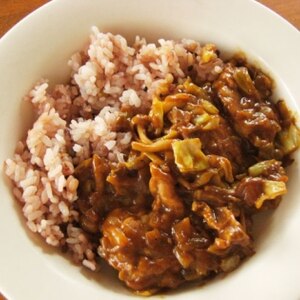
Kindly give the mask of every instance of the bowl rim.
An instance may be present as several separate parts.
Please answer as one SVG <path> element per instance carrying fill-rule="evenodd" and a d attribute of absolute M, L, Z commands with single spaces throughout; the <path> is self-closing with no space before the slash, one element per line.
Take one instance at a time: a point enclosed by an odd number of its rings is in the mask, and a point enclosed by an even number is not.
<path fill-rule="evenodd" d="M 3 48 L 11 47 L 20 36 L 25 27 L 28 28 L 24 31 L 28 33 L 28 32 L 32 25 L 38 23 L 42 18 L 46 16 L 49 10 L 55 11 L 61 7 L 65 7 L 68 5 L 79 5 L 83 0 L 64 0 L 64 4 L 61 0 L 52 0 L 28 15 L 2 36 L 0 40 L 0 58 L 3 57 L 3 52 L 1 52 Z M 285 37 L 284 41 L 294 39 L 293 47 L 297 50 L 293 50 L 292 57 L 294 57 L 294 53 L 299 50 L 300 54 L 300 35 L 298 30 L 291 24 L 282 17 L 262 4 L 254 0 L 228 0 L 227 3 L 238 6 L 252 7 L 254 11 L 258 11 L 260 15 L 266 15 L 268 20 L 272 25 L 274 19 L 275 29 L 281 28 L 281 34 L 285 34 L 290 37 Z M 60 283 L 57 286 L 58 289 L 64 289 L 67 285 L 72 286 L 76 282 L 69 278 L 66 278 L 63 273 L 58 273 L 56 269 L 59 264 L 63 261 L 66 261 L 59 258 L 54 264 L 48 262 L 49 256 L 44 258 L 40 257 L 41 249 L 37 249 L 35 245 L 31 249 L 39 258 L 38 262 L 45 266 L 52 275 L 51 276 L 59 278 Z M 287 91 L 290 92 L 290 98 L 295 102 L 295 108 L 299 107 L 299 100 L 296 100 L 297 95 L 300 96 L 300 88 L 296 87 L 294 80 L 290 81 L 286 79 Z M 21 299 L 22 297 L 19 292 L 10 290 L 4 282 L 0 280 L 1 289 L 8 299 Z M 93 291 L 93 286 L 89 286 L 85 289 L 89 291 L 89 295 L 96 295 Z M 29 237 L 22 232 L 23 236 L 22 241 L 27 245 Z M 279 68 L 275 73 L 281 78 L 281 72 L 284 68 Z M 26 272 L 22 269 L 19 273 L 26 277 Z M 36 268 L 35 274 L 38 278 L 41 275 Z M 189 0 L 190 2 L 195 1 L 199 3 L 204 0 Z M 31 295 L 29 291 L 27 294 L 23 294 L 24 297 Z M 88 0 L 89 4 L 98 0 Z M 153 2 L 158 3 L 163 2 L 157 0 L 153 0 Z M 162 0 L 168 4 L 171 0 Z M 69 266 L 70 271 L 74 269 L 73 266 Z M 269 33 L 273 31 L 268 29 L 265 31 Z M 52 297 L 53 295 L 50 291 L 46 289 Z M 139 0 L 133 0 L 132 3 L 133 3 Z M 269 66 L 269 62 L 267 61 L 266 65 Z M 117 0 L 112 2 L 117 4 Z M 78 297 L 83 294 L 78 293 Z M 147 3 L 147 0 L 142 0 L 146 3 Z M 298 66 L 300 67 L 300 62 L 298 62 Z M 298 250 L 300 247 L 297 243 Z M 214 0 L 211 2 L 215 2 L 218 0 Z M 288 74 L 287 70 L 284 74 Z M 285 81 L 281 84 L 285 85 Z M 107 296 L 112 294 L 104 294 Z M 80 288 L 85 288 L 81 285 Z M 275 296 L 275 299 L 280 299 Z"/>

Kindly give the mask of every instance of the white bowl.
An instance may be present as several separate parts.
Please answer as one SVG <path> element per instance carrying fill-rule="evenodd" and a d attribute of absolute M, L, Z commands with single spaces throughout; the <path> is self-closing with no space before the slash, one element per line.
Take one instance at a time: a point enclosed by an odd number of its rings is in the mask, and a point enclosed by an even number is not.
<path fill-rule="evenodd" d="M 67 61 L 71 54 L 82 47 L 87 40 L 92 25 L 97 25 L 101 30 L 124 34 L 129 39 L 137 34 L 153 40 L 160 37 L 169 38 L 192 38 L 197 40 L 214 42 L 222 49 L 232 51 L 242 50 L 272 75 L 276 82 L 276 96 L 284 98 L 292 109 L 298 112 L 300 92 L 299 72 L 300 33 L 284 20 L 255 1 L 247 0 L 132 0 L 128 1 L 108 0 L 53 0 L 26 18 L 5 35 L 0 41 L 0 109 L 2 113 L 0 121 L 1 139 L 0 162 L 12 156 L 16 142 L 29 128 L 31 120 L 30 113 L 21 101 L 22 97 L 40 77 L 47 77 L 54 83 L 66 80 L 69 72 Z M 133 298 L 132 294 L 119 283 L 115 277 L 106 270 L 97 275 L 82 270 L 72 264 L 57 252 L 48 247 L 26 229 L 18 206 L 13 198 L 8 180 L 3 176 L 0 186 L 1 197 L 0 206 L 0 289 L 10 300 L 47 299 L 126 299 Z M 299 239 L 300 217 L 300 200 L 298 185 L 300 181 L 299 163 L 300 158 L 298 152 L 295 156 L 296 161 L 289 171 L 290 179 L 288 186 L 289 191 L 278 209 L 267 218 L 257 243 L 257 253 L 234 272 L 201 288 L 186 288 L 172 293 L 167 296 L 174 299 L 273 299 L 300 299 L 299 279 L 300 275 L 300 243 Z M 161 296 L 153 296 L 152 299 L 161 299 Z"/>

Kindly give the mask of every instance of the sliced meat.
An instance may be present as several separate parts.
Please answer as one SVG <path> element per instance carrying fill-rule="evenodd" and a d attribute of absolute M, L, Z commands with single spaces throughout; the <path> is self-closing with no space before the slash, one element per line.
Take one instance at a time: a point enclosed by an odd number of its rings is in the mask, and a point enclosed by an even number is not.
<path fill-rule="evenodd" d="M 228 63 L 219 77 L 213 85 L 219 100 L 225 109 L 232 122 L 234 128 L 242 138 L 246 139 L 253 145 L 258 148 L 262 157 L 267 158 L 271 158 L 270 155 L 272 155 L 274 147 L 274 140 L 277 134 L 281 129 L 278 116 L 273 105 L 267 100 L 262 98 L 260 93 L 256 89 L 245 67 L 236 67 L 229 63 Z M 262 89 L 263 82 L 260 82 L 260 89 Z"/>

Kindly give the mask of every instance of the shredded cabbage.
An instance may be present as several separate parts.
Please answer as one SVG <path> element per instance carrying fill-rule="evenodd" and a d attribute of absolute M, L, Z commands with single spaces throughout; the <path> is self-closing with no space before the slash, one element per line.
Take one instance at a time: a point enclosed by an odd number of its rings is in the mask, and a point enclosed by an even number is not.
<path fill-rule="evenodd" d="M 193 139 L 188 139 L 184 140 L 176 141 L 172 143 L 172 147 L 174 154 L 175 162 L 179 170 L 183 173 L 200 171 L 204 170 L 209 167 L 208 159 L 201 150 L 201 142 L 199 138 L 195 138 Z"/>
<path fill-rule="evenodd" d="M 279 139 L 281 144 L 281 148 L 284 154 L 289 154 L 293 152 L 300 147 L 300 130 L 293 124 L 292 124 L 286 129 L 282 130 L 279 134 Z"/>
<path fill-rule="evenodd" d="M 263 173 L 273 165 L 279 162 L 273 159 L 271 160 L 262 161 L 260 162 L 255 164 L 248 168 L 248 172 L 250 176 L 256 177 L 261 175 Z"/>
<path fill-rule="evenodd" d="M 266 200 L 272 200 L 287 193 L 286 185 L 285 183 L 281 181 L 277 181 L 265 180 L 263 183 L 263 192 L 261 196 L 255 201 L 255 205 L 257 209 L 260 209 Z"/>

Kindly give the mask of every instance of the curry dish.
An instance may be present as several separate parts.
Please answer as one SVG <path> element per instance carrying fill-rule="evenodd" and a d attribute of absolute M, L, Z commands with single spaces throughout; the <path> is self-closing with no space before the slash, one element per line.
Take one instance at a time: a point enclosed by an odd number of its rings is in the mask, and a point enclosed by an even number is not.
<path fill-rule="evenodd" d="M 80 213 L 79 225 L 98 247 L 99 255 L 118 271 L 120 280 L 124 281 L 128 287 L 143 294 L 151 294 L 165 288 L 175 288 L 187 281 L 204 281 L 218 274 L 233 271 L 245 258 L 254 254 L 252 232 L 252 216 L 262 211 L 276 208 L 286 191 L 287 176 L 284 168 L 293 162 L 289 155 L 299 147 L 299 131 L 295 124 L 295 120 L 283 101 L 271 102 L 273 82 L 268 76 L 239 56 L 227 61 L 220 75 L 213 81 L 199 81 L 191 68 L 189 77 L 177 83 L 167 79 L 155 92 L 150 111 L 136 114 L 134 107 L 124 108 L 116 123 L 116 131 L 132 132 L 133 139 L 124 161 L 117 163 L 95 154 L 78 165 L 74 173 L 79 182 L 77 208 Z"/>

